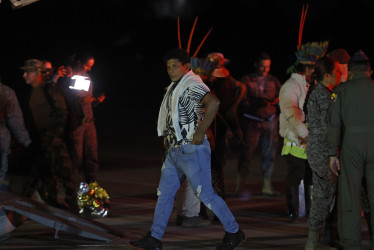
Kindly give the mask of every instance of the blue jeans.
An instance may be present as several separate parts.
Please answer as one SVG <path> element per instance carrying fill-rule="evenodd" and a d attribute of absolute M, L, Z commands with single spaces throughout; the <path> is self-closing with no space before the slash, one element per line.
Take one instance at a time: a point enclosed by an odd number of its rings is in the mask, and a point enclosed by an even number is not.
<path fill-rule="evenodd" d="M 161 170 L 161 176 L 157 192 L 158 198 L 155 210 L 153 224 L 151 228 L 151 235 L 157 239 L 161 240 L 166 228 L 173 206 L 175 194 L 179 188 L 182 181 L 187 178 L 192 188 L 198 197 L 220 220 L 224 227 L 225 231 L 231 233 L 235 233 L 239 230 L 239 226 L 231 212 L 228 208 L 224 200 L 214 192 L 211 182 L 210 159 L 210 146 L 208 141 L 206 140 L 200 145 L 186 144 L 178 148 L 170 148 Z"/>

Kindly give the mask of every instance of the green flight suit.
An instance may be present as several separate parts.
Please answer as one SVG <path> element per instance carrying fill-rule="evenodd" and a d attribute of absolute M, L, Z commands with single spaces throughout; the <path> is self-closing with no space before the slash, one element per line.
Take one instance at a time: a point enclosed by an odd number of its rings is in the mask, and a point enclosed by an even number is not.
<path fill-rule="evenodd" d="M 363 177 L 366 177 L 367 183 L 367 193 L 369 201 L 371 207 L 374 207 L 374 109 L 374 82 L 365 73 L 356 73 L 353 78 L 346 83 L 337 87 L 335 91 L 336 97 L 330 106 L 327 117 L 329 153 L 330 156 L 337 156 L 340 147 L 340 172 L 338 180 L 338 229 L 340 240 L 345 249 L 362 249 L 361 244 L 361 190 Z M 373 224 L 374 217 L 371 217 L 371 223 Z M 373 242 L 370 248 L 373 249 Z"/>

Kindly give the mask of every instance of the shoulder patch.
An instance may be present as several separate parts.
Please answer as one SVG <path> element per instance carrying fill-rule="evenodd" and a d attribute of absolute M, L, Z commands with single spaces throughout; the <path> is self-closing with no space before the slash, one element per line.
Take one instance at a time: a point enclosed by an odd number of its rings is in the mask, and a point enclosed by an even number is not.
<path fill-rule="evenodd" d="M 334 103 L 336 101 L 337 97 L 336 93 L 332 93 L 331 95 L 331 99 Z"/>

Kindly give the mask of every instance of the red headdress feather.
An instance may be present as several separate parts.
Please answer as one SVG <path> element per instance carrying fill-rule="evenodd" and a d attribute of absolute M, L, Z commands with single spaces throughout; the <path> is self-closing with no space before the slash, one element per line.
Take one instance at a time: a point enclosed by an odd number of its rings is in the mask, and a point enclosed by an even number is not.
<path fill-rule="evenodd" d="M 300 50 L 301 46 L 302 39 L 302 35 L 305 22 L 306 16 L 308 10 L 308 6 L 309 6 L 307 3 L 306 8 L 305 8 L 304 4 L 303 6 L 302 13 L 300 21 L 299 30 L 298 45 L 297 49 Z"/>
<path fill-rule="evenodd" d="M 190 53 L 190 49 L 193 35 L 197 23 L 198 17 L 196 17 L 192 28 L 190 34 L 186 51 L 189 53 Z M 210 28 L 210 29 L 205 36 L 194 53 L 193 56 L 193 57 L 197 57 L 196 56 L 204 43 L 211 32 L 212 30 L 212 28 Z M 178 38 L 179 48 L 182 48 L 180 27 L 180 23 L 179 16 L 177 21 L 178 29 Z"/>
<path fill-rule="evenodd" d="M 179 48 L 181 49 L 182 48 L 181 44 L 180 29 L 180 23 L 179 16 L 177 21 L 178 29 L 178 36 Z"/>

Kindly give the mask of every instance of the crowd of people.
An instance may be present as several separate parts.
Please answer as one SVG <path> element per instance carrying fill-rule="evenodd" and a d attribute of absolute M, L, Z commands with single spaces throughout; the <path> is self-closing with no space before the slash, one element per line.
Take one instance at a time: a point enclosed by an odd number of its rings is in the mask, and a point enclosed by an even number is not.
<path fill-rule="evenodd" d="M 298 215 L 299 185 L 303 181 L 305 193 L 306 215 L 309 230 L 304 249 L 327 249 L 331 247 L 349 249 L 360 249 L 361 215 L 362 210 L 368 222 L 370 233 L 373 220 L 370 214 L 370 207 L 374 206 L 373 190 L 370 180 L 373 169 L 371 142 L 374 131 L 374 121 L 370 112 L 373 105 L 374 86 L 371 77 L 370 60 L 361 50 L 350 56 L 345 49 L 328 50 L 328 42 L 305 43 L 297 49 L 295 63 L 290 69 L 290 78 L 283 83 L 270 73 L 271 57 L 267 52 L 260 53 L 254 62 L 254 71 L 236 81 L 226 67 L 229 61 L 221 52 L 210 53 L 204 58 L 191 57 L 187 51 L 180 48 L 166 52 L 164 59 L 171 82 L 167 89 L 160 107 L 157 126 L 158 135 L 162 137 L 165 154 L 157 193 L 158 197 L 152 226 L 145 237 L 137 241 L 130 241 L 129 245 L 138 249 L 161 249 L 163 236 L 176 198 L 178 205 L 177 225 L 188 227 L 207 226 L 207 209 L 212 211 L 216 222 L 222 223 L 226 233 L 222 242 L 216 249 L 233 249 L 245 241 L 246 237 L 226 203 L 223 169 L 230 135 L 241 146 L 238 151 L 237 180 L 234 196 L 242 197 L 247 189 L 246 182 L 255 150 L 260 146 L 263 181 L 261 196 L 279 197 L 282 193 L 273 189 L 271 179 L 279 146 L 279 137 L 284 141 L 281 152 L 287 166 L 286 187 L 285 191 L 288 210 L 288 222 L 294 223 Z M 78 175 L 81 169 L 85 183 L 96 183 L 99 164 L 93 107 L 105 100 L 105 94 L 94 96 L 92 80 L 88 73 L 94 65 L 96 59 L 90 54 L 76 54 L 72 63 L 54 70 L 51 62 L 40 59 L 27 59 L 21 68 L 25 82 L 30 87 L 25 99 L 19 103 L 15 91 L 0 82 L 0 148 L 1 152 L 0 191 L 10 190 L 13 173 L 34 177 L 22 193 L 27 196 L 38 194 L 44 203 L 78 213 L 77 197 Z M 20 147 L 21 154 L 9 154 L 12 140 Z M 64 203 L 58 200 L 59 184 L 64 185 Z M 0 210 L 0 216 L 6 217 L 5 210 Z M 22 169 L 9 168 L 10 163 Z"/>
<path fill-rule="evenodd" d="M 287 165 L 286 187 L 285 191 L 288 209 L 288 222 L 293 223 L 298 215 L 299 184 L 303 181 L 305 188 L 306 217 L 309 230 L 304 249 L 361 249 L 361 210 L 365 213 L 371 235 L 372 220 L 369 209 L 373 203 L 370 180 L 371 170 L 371 140 L 374 123 L 370 115 L 370 108 L 373 104 L 374 85 L 371 79 L 370 61 L 361 50 L 350 57 L 346 50 L 338 49 L 328 52 L 328 42 L 305 43 L 298 48 L 296 62 L 290 69 L 290 78 L 282 85 L 275 76 L 270 74 L 271 57 L 266 53 L 261 53 L 255 63 L 255 71 L 237 81 L 225 67 L 228 61 L 222 53 L 211 53 L 205 58 L 190 58 L 188 52 L 181 48 L 168 51 L 164 58 L 171 83 L 167 89 L 160 108 L 158 123 L 158 135 L 164 137 L 165 157 L 157 193 L 158 197 L 152 226 L 145 237 L 136 241 L 130 241 L 129 245 L 137 249 L 162 249 L 162 238 L 173 207 L 174 197 L 181 186 L 183 208 L 178 211 L 177 224 L 187 227 L 204 226 L 200 219 L 191 220 L 198 216 L 199 208 L 208 208 L 213 212 L 215 220 L 221 222 L 225 230 L 224 240 L 216 249 L 233 249 L 244 242 L 246 237 L 225 203 L 224 178 L 222 171 L 225 161 L 228 131 L 240 142 L 241 149 L 239 153 L 237 185 L 234 196 L 241 196 L 243 191 L 251 160 L 257 146 L 261 146 L 263 179 L 262 196 L 280 196 L 272 187 L 271 182 L 279 135 L 283 140 L 282 153 Z M 360 102 L 360 110 L 355 109 L 355 102 Z"/>
<path fill-rule="evenodd" d="M 84 182 L 89 184 L 97 181 L 96 176 L 99 165 L 97 146 L 96 130 L 94 122 L 93 106 L 104 101 L 106 95 L 93 96 L 93 85 L 92 80 L 88 74 L 95 62 L 94 57 L 89 53 L 82 53 L 73 55 L 71 64 L 54 69 L 51 61 L 40 59 L 29 59 L 20 67 L 25 83 L 30 86 L 24 94 L 25 98 L 19 101 L 14 91 L 4 84 L 0 84 L 1 115 L 0 128 L 1 144 L 0 190 L 12 192 L 22 196 L 35 197 L 48 205 L 67 210 L 73 213 L 82 213 L 81 209 L 78 205 L 77 194 L 81 174 Z M 15 191 L 13 188 L 16 175 L 21 182 L 22 190 Z M 59 197 L 60 190 L 64 191 L 63 202 Z M 18 222 L 10 221 L 6 223 L 20 224 Z M 5 217 L 5 211 L 1 210 L 1 215 Z"/>

